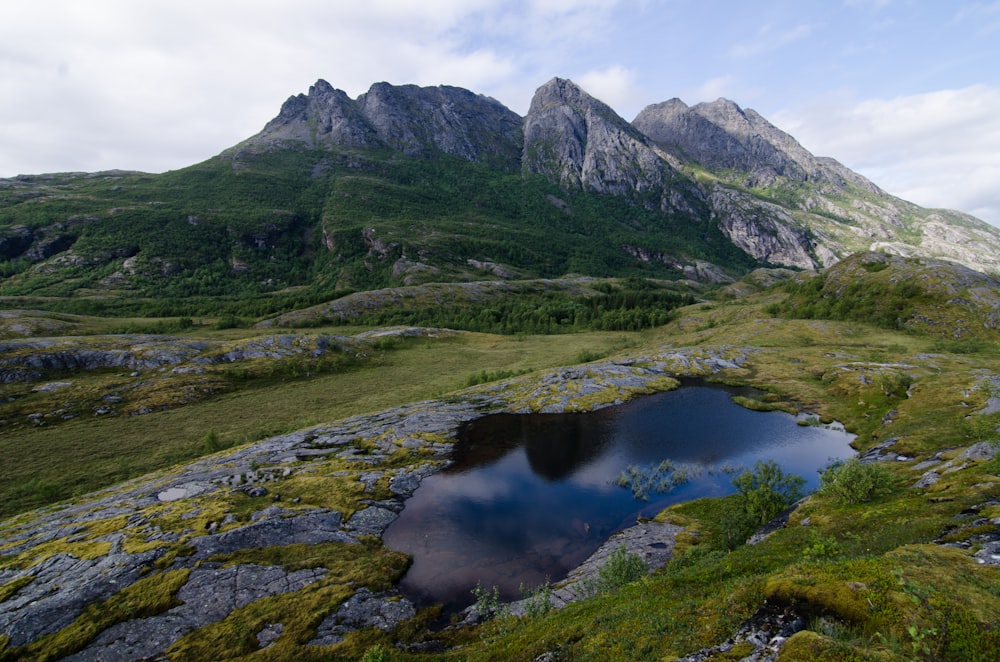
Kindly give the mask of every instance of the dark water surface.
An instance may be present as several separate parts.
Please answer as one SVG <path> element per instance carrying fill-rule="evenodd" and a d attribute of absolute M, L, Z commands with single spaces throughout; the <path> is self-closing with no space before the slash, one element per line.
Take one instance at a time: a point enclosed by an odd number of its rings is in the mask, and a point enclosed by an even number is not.
<path fill-rule="evenodd" d="M 411 554 L 414 561 L 399 588 L 419 605 L 443 603 L 447 613 L 473 603 L 472 587 L 498 585 L 505 600 L 521 598 L 519 587 L 558 581 L 592 553 L 613 533 L 635 523 L 637 515 L 652 515 L 671 504 L 700 497 L 730 495 L 733 467 L 751 468 L 756 460 L 773 459 L 786 471 L 806 477 L 809 491 L 818 485 L 818 470 L 833 460 L 854 455 L 848 444 L 854 437 L 841 430 L 797 425 L 795 417 L 781 412 L 753 412 L 731 402 L 735 389 L 687 385 L 675 391 L 649 396 L 618 406 L 580 414 L 491 415 L 464 425 L 454 449 L 454 465 L 425 479 L 382 538 L 388 547 Z M 630 465 L 654 467 L 666 458 L 700 476 L 666 493 L 650 493 L 647 501 L 636 500 L 631 490 L 612 483 Z"/>

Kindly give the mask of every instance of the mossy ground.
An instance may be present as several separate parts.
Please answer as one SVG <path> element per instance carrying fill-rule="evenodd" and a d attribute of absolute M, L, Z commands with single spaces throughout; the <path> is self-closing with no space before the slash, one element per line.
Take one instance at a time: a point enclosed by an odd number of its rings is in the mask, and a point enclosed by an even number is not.
<path fill-rule="evenodd" d="M 385 586 L 406 564 L 376 544 L 355 557 L 337 545 L 310 549 L 261 550 L 230 560 L 298 567 L 338 567 L 329 579 L 295 593 L 252 603 L 219 623 L 182 638 L 170 651 L 172 658 L 360 659 L 368 649 L 387 652 L 388 659 L 529 660 L 548 652 L 560 660 L 667 659 L 722 642 L 766 602 L 793 608 L 809 618 L 807 629 L 788 641 L 780 660 L 994 659 L 1000 643 L 995 614 L 1000 613 L 1000 569 L 975 564 L 972 551 L 938 544 L 968 540 L 985 529 L 980 519 L 999 517 L 1000 482 L 995 461 L 971 461 L 924 491 L 911 488 L 921 474 L 912 465 L 941 453 L 946 460 L 974 442 L 997 437 L 976 415 L 991 395 L 984 381 L 1000 372 L 1000 344 L 978 340 L 969 352 L 931 337 L 876 328 L 861 322 L 777 319 L 767 312 L 783 294 L 772 290 L 750 298 L 687 307 L 676 322 L 651 332 L 511 338 L 477 334 L 407 340 L 387 348 L 375 363 L 343 373 L 267 381 L 161 414 L 93 421 L 25 431 L 0 440 L 4 457 L 22 457 L 21 449 L 44 445 L 51 450 L 17 477 L 54 475 L 69 457 L 87 457 L 91 487 L 116 479 L 99 449 L 126 456 L 131 471 L 145 471 L 201 454 L 206 431 L 213 430 L 227 444 L 451 392 L 479 371 L 524 371 L 578 363 L 582 352 L 621 353 L 640 361 L 680 348 L 755 348 L 742 368 L 717 374 L 716 379 L 757 386 L 768 393 L 748 406 L 794 406 L 824 420 L 839 420 L 856 435 L 859 451 L 894 438 L 893 450 L 908 459 L 891 463 L 892 491 L 864 504 L 842 504 L 829 497 L 813 496 L 792 515 L 789 525 L 755 546 L 732 546 L 726 538 L 726 518 L 732 498 L 693 501 L 673 507 L 659 516 L 688 528 L 666 569 L 619 590 L 534 617 L 512 617 L 480 626 L 431 634 L 425 628 L 432 611 L 390 633 L 375 630 L 355 633 L 336 646 L 320 649 L 304 646 L 316 624 L 350 593 L 347 584 Z M 303 506 L 324 506 L 350 513 L 364 496 L 352 470 L 332 458 L 324 470 L 286 480 L 281 486 L 283 505 L 296 496 Z M 163 529 L 204 526 L 227 512 L 245 516 L 259 505 L 232 493 L 224 503 L 206 495 L 185 506 L 166 503 L 153 512 Z M 272 648 L 257 651 L 254 635 L 264 623 L 293 623 Z M 403 652 L 394 643 L 418 643 L 429 638 L 444 642 L 443 653 Z M 110 519 L 93 527 L 77 544 L 86 545 L 115 524 Z M 148 579 L 168 586 L 167 573 L 156 571 Z M 531 382 L 529 375 L 511 381 L 518 389 Z M 0 594 L 15 594 L 22 586 L 4 585 Z M 399 454 L 396 465 L 421 460 Z M 196 508 L 201 509 L 190 521 L 179 519 Z M 169 597 L 157 601 L 157 610 L 170 604 Z"/>

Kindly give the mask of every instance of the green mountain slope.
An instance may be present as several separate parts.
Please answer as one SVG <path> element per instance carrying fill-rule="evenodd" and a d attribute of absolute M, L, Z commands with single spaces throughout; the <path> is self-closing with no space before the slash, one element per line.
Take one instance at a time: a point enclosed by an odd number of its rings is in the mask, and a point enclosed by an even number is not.
<path fill-rule="evenodd" d="M 438 281 L 560 276 L 564 275 L 681 277 L 683 266 L 700 260 L 725 265 L 736 275 L 757 264 L 711 227 L 669 219 L 619 198 L 581 192 L 565 193 L 539 176 L 522 176 L 446 156 L 422 160 L 388 152 L 288 149 L 218 157 L 188 168 L 159 175 L 112 173 L 22 178 L 0 192 L 6 249 L 0 295 L 33 297 L 114 295 L 123 297 L 250 296 L 302 286 L 316 293 Z M 17 233 L 32 234 L 34 247 L 18 254 Z M 676 256 L 676 267 L 650 256 Z M 50 248 L 30 253 L 40 243 Z"/>

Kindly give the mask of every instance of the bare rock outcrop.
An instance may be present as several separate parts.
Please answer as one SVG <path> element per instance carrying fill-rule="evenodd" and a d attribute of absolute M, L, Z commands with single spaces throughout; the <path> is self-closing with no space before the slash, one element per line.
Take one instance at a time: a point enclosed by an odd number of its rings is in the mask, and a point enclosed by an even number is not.
<path fill-rule="evenodd" d="M 761 201 L 739 191 L 721 186 L 713 186 L 709 198 L 713 209 L 712 213 L 724 235 L 739 248 L 762 262 L 806 269 L 811 269 L 821 266 L 813 256 L 814 241 L 786 210 L 777 205 Z"/>
<path fill-rule="evenodd" d="M 589 95 L 571 81 L 555 77 L 536 91 L 524 123 L 524 148 L 522 167 L 526 172 L 545 175 L 567 189 L 635 197 L 664 211 L 697 215 L 704 207 L 702 192 L 698 186 L 679 171 L 668 154 L 657 148 L 646 136 L 615 113 L 610 107 Z"/>
<path fill-rule="evenodd" d="M 373 84 L 368 92 L 353 100 L 343 91 L 333 88 L 326 80 L 318 80 L 305 95 L 292 96 L 283 105 L 277 116 L 259 133 L 236 148 L 266 149 L 288 144 L 301 144 L 309 147 L 324 146 L 392 149 L 411 156 L 428 157 L 441 152 L 470 161 L 483 161 L 509 170 L 516 169 L 520 157 L 521 141 L 521 118 L 492 98 L 452 86 L 422 87 L 411 85 L 394 86 L 384 82 Z"/>

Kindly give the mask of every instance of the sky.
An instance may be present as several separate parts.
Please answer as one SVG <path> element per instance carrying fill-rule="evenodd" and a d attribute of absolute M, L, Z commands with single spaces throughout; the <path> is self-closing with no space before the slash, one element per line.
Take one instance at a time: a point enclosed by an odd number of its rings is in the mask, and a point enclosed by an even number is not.
<path fill-rule="evenodd" d="M 321 78 L 355 98 L 376 83 L 460 86 L 493 97 L 523 116 L 536 89 L 554 76 L 571 79 L 630 121 L 644 106 L 677 97 L 691 105 L 724 97 L 761 114 L 817 155 L 833 157 L 895 195 L 924 206 L 960 209 L 1000 226 L 1000 0 L 427 0 L 3 0 L 0 30 L 0 177 L 54 172 L 120 169 L 162 172 L 201 162 L 261 130 L 288 97 L 304 92 Z"/>

